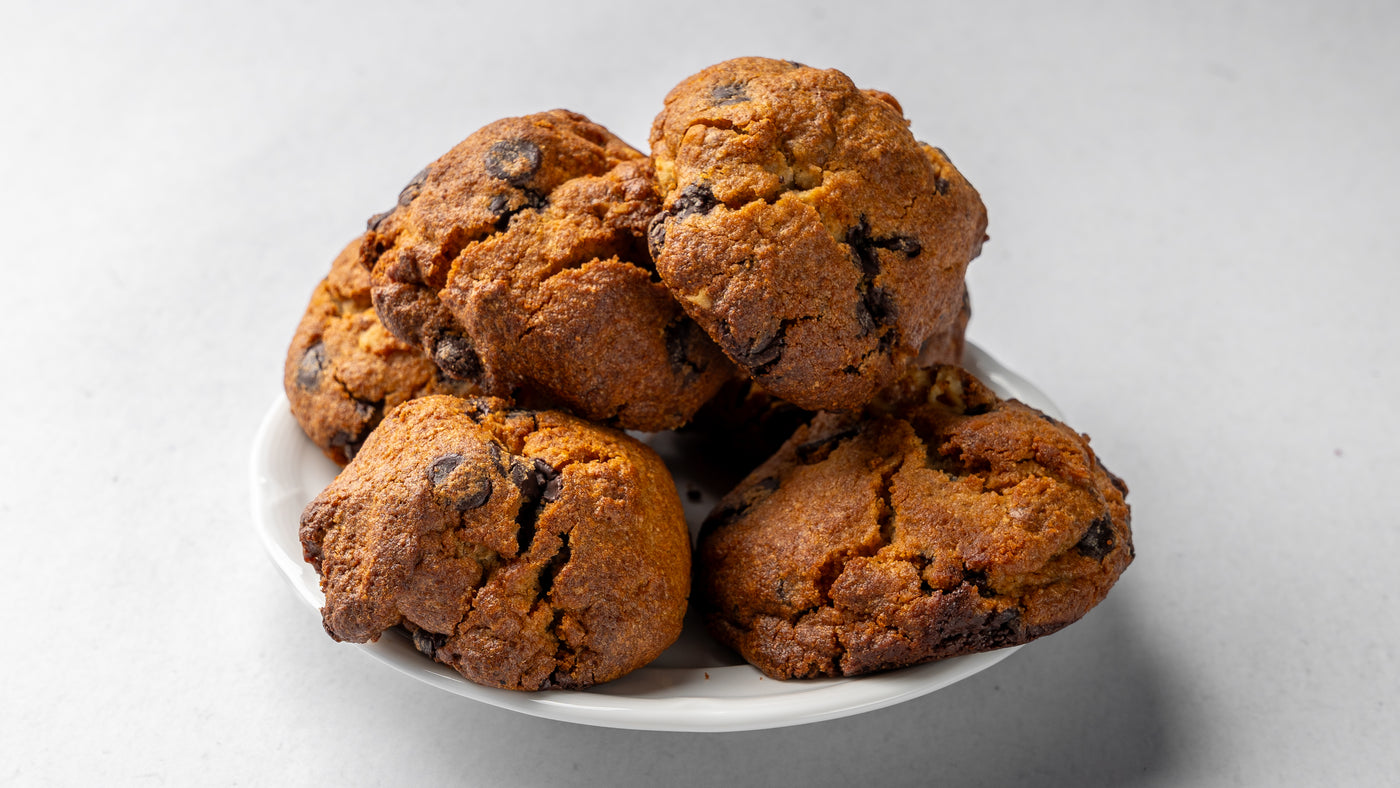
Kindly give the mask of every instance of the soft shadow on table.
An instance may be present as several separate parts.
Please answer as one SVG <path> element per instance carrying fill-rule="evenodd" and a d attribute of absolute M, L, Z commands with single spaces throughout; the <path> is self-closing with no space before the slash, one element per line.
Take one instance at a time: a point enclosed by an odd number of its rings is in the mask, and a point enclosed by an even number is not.
<path fill-rule="evenodd" d="M 719 734 L 658 733 L 611 730 L 535 719 L 450 698 L 432 698 L 433 712 L 445 715 L 438 728 L 468 731 L 458 748 L 438 742 L 436 767 L 447 773 L 459 770 L 519 785 L 585 781 L 602 785 L 835 785 L 858 784 L 911 785 L 1133 785 L 1159 781 L 1184 767 L 1186 721 L 1176 717 L 1170 703 L 1174 690 L 1162 658 L 1149 652 L 1141 637 L 1140 605 L 1125 594 L 1116 594 L 1076 625 L 1031 645 L 992 668 L 945 690 L 886 709 L 828 722 L 763 731 Z"/>

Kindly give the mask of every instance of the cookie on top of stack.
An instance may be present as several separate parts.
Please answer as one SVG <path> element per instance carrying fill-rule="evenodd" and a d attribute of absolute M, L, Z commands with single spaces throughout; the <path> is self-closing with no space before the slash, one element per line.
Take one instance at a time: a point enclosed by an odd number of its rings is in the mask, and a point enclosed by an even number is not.
<path fill-rule="evenodd" d="M 765 58 L 740 58 L 704 69 L 672 89 L 652 127 L 649 158 L 580 114 L 559 110 L 489 123 L 418 174 L 339 259 L 315 296 L 287 355 L 285 381 L 294 414 L 312 440 L 346 469 L 303 513 L 303 552 L 323 578 L 325 628 L 336 639 L 364 642 L 401 627 L 424 653 L 479 683 L 513 689 L 584 688 L 648 663 L 678 636 L 690 589 L 690 544 L 673 481 L 655 452 L 622 430 L 690 429 L 747 444 L 757 469 L 722 501 L 700 532 L 695 598 L 713 635 L 772 677 L 856 675 L 1027 641 L 1071 623 L 1100 601 L 1133 557 L 1125 484 L 1104 469 L 1082 435 L 1017 402 L 1003 402 L 957 365 L 969 314 L 964 272 L 986 239 L 987 213 L 977 193 L 941 150 L 916 140 L 893 96 L 856 87 L 843 73 Z"/>

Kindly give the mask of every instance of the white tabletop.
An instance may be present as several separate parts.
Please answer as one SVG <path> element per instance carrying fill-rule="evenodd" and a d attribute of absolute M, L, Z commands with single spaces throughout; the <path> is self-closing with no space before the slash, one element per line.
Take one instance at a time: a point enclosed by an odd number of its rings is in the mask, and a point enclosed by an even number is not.
<path fill-rule="evenodd" d="M 1163 785 L 1396 784 L 1400 735 L 1400 507 L 1392 485 L 1400 472 L 1400 322 L 1392 305 L 1400 295 L 1400 5 L 1381 3 L 900 4 L 762 3 L 689 4 L 499 3 L 475 10 L 456 3 L 8 3 L 0 33 L 0 201 L 5 430 L 0 433 L 0 632 L 0 784 L 103 784 L 844 785 Z M 899 98 L 918 136 L 946 149 L 988 203 L 991 240 L 970 271 L 973 340 L 1046 391 L 1130 487 L 1137 558 L 1107 600 L 1080 622 L 947 689 L 869 714 L 776 730 L 711 734 L 636 732 L 556 722 L 498 709 L 417 683 L 328 638 L 265 553 L 250 524 L 248 456 L 258 422 L 280 390 L 283 354 L 311 290 L 338 249 L 426 163 L 491 119 L 561 106 L 582 111 L 640 147 L 669 87 L 703 66 L 748 53 L 833 67 Z"/>

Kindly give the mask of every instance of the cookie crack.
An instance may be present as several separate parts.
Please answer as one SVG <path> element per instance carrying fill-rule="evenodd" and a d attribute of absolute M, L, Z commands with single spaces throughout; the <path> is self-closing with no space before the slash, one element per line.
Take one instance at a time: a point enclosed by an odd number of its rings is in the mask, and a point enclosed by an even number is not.
<path fill-rule="evenodd" d="M 831 597 L 831 589 L 844 573 L 847 565 L 852 559 L 860 557 L 874 557 L 894 542 L 895 530 L 895 512 L 892 500 L 893 479 L 903 465 L 901 460 L 888 460 L 881 469 L 876 496 L 875 527 L 874 538 L 827 556 L 819 569 L 814 585 L 817 595 L 816 603 L 789 616 L 788 623 L 795 626 L 806 616 L 824 608 L 834 607 L 835 603 Z"/>
<path fill-rule="evenodd" d="M 864 422 L 857 422 L 852 426 L 827 436 L 808 440 L 793 447 L 798 461 L 806 465 L 815 464 L 825 460 L 845 442 L 860 435 L 863 430 Z"/>
<path fill-rule="evenodd" d="M 896 520 L 896 513 L 893 503 L 893 489 L 894 477 L 902 467 L 902 461 L 894 461 L 888 463 L 881 471 L 879 490 L 877 494 L 877 506 L 876 521 L 880 538 L 880 542 L 871 555 L 894 543 Z"/>
<path fill-rule="evenodd" d="M 564 617 L 569 611 L 559 607 L 550 599 L 557 576 L 567 565 L 571 557 L 570 539 L 572 528 L 560 534 L 560 545 L 540 569 L 537 583 L 538 589 L 535 605 L 547 605 L 553 610 L 549 631 L 555 641 L 554 661 L 556 665 L 550 680 L 557 686 L 565 684 L 564 675 L 575 666 L 580 652 L 570 645 L 563 630 Z M 587 634 L 578 616 L 571 616 L 572 620 L 582 631 L 581 642 L 586 642 Z"/>
<path fill-rule="evenodd" d="M 467 589 L 467 596 L 461 607 L 461 614 L 446 633 L 431 632 L 406 617 L 402 618 L 400 625 L 410 637 L 417 650 L 435 660 L 450 664 L 462 659 L 460 653 L 450 653 L 440 660 L 437 652 L 446 647 L 449 642 L 458 635 L 473 612 L 477 595 L 494 581 L 496 574 L 508 564 L 499 553 L 483 545 L 461 539 L 457 533 L 463 527 L 460 515 L 454 531 L 457 559 L 468 558 L 476 563 L 481 570 L 479 581 Z M 416 573 L 427 556 L 420 556 L 409 574 Z M 463 547 L 469 548 L 464 554 Z"/>
<path fill-rule="evenodd" d="M 732 131 L 741 134 L 747 134 L 747 123 L 737 123 L 731 119 L 720 117 L 699 117 L 691 120 L 685 131 L 680 135 L 679 139 L 684 139 L 690 128 L 696 127 L 711 128 Z"/>
<path fill-rule="evenodd" d="M 517 488 L 521 498 L 515 519 L 517 527 L 517 556 L 523 557 L 530 549 L 535 537 L 538 520 L 545 508 L 560 497 L 562 486 L 562 474 L 543 459 L 512 457 L 508 472 L 508 478 Z"/>

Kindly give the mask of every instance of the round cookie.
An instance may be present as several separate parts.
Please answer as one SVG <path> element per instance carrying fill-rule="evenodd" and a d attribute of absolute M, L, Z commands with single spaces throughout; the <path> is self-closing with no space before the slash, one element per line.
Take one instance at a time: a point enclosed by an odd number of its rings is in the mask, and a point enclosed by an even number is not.
<path fill-rule="evenodd" d="M 960 367 L 941 366 L 912 372 L 859 414 L 820 414 L 724 499 L 704 525 L 697 551 L 697 589 L 712 633 L 768 675 L 777 678 L 855 675 L 1027 642 L 1072 623 L 1103 599 L 1133 557 L 1125 484 L 1100 464 L 1084 436 L 1016 400 L 1002 400 Z"/>
<path fill-rule="evenodd" d="M 557 110 L 494 122 L 476 132 L 411 180 L 390 212 L 372 217 L 361 251 L 362 263 L 372 271 L 374 302 L 385 325 L 400 338 L 422 347 L 451 377 L 478 381 L 487 394 L 553 401 L 589 419 L 629 429 L 658 430 L 680 426 L 733 372 L 715 344 L 686 316 L 657 277 L 645 243 L 648 223 L 660 208 L 649 159 L 600 126 L 575 113 Z"/>
<path fill-rule="evenodd" d="M 929 337 L 945 332 L 960 313 L 964 271 L 985 240 L 986 211 L 976 191 L 939 150 L 914 140 L 898 103 L 886 93 L 859 90 L 844 74 L 777 60 L 744 57 L 707 68 L 672 89 L 653 125 L 650 140 L 665 211 L 652 223 L 648 237 L 658 271 L 687 312 L 714 338 L 727 354 L 772 393 L 809 410 L 857 409 L 904 372 Z"/>
<path fill-rule="evenodd" d="M 284 367 L 284 387 L 293 415 L 303 430 L 328 458 L 343 466 L 350 461 L 370 431 L 378 424 L 385 411 L 407 400 L 423 395 L 443 393 L 467 396 L 480 393 L 474 383 L 448 379 L 420 350 L 395 338 L 380 323 L 372 306 L 369 275 L 358 263 L 360 242 L 358 238 L 339 253 L 326 277 L 318 284 L 289 346 Z"/>
<path fill-rule="evenodd" d="M 576 689 L 611 680 L 651 661 L 679 636 L 689 591 L 689 535 L 673 480 L 655 452 L 626 435 L 559 412 L 510 409 L 503 400 L 431 396 L 409 401 L 388 414 L 353 461 L 303 512 L 300 533 L 305 556 L 322 576 L 324 627 L 336 641 L 371 642 L 392 626 L 406 627 L 420 650 L 479 684 L 517 690 Z"/>

